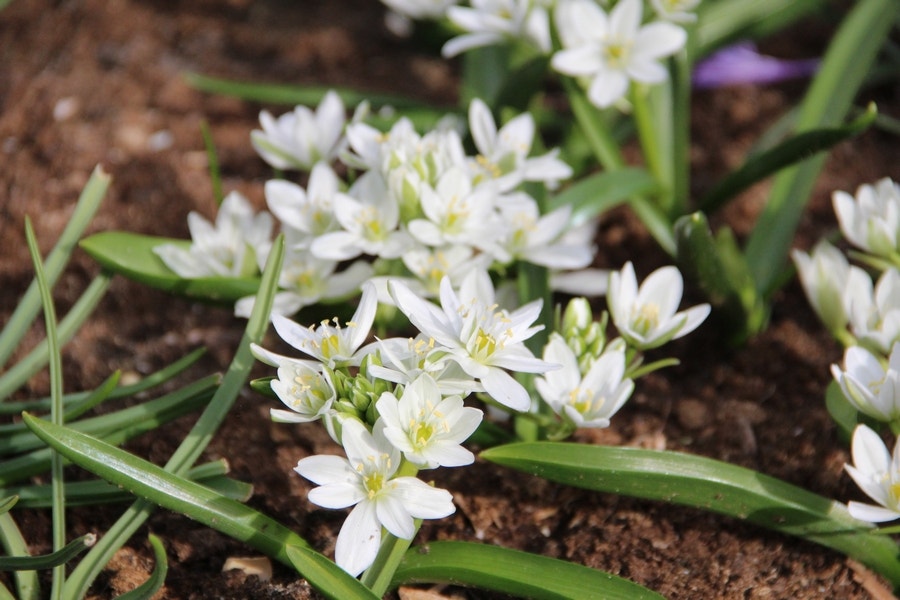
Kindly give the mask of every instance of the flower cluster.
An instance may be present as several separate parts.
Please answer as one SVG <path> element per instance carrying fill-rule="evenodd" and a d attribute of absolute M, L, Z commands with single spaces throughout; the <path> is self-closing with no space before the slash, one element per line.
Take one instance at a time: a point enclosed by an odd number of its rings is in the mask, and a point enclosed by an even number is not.
<path fill-rule="evenodd" d="M 833 205 L 841 231 L 847 242 L 855 248 L 849 254 L 863 266 L 853 265 L 838 248 L 824 240 L 819 242 L 810 254 L 794 249 L 793 257 L 810 304 L 830 332 L 846 347 L 842 365 L 832 365 L 831 374 L 849 405 L 867 418 L 889 425 L 895 435 L 900 433 L 900 237 L 900 186 L 889 179 L 882 179 L 874 185 L 861 185 L 854 196 L 840 190 L 833 194 Z M 855 466 L 847 466 L 847 471 L 864 491 L 884 508 L 850 502 L 851 514 L 861 519 L 876 522 L 900 518 L 896 480 L 900 475 L 896 449 L 892 460 L 877 433 L 865 426 L 858 426 L 853 437 L 853 458 Z"/>
<path fill-rule="evenodd" d="M 588 267 L 593 259 L 593 224 L 572 226 L 568 205 L 542 214 L 534 197 L 524 190 L 525 184 L 553 187 L 573 174 L 571 168 L 559 158 L 557 149 L 532 157 L 536 126 L 530 114 L 518 115 L 499 128 L 486 104 L 476 98 L 469 107 L 468 129 L 476 153 L 466 154 L 462 136 L 454 127 L 441 126 L 421 135 L 409 120 L 401 118 L 386 133 L 366 123 L 359 112 L 348 124 L 341 99 L 333 92 L 326 95 L 315 112 L 302 106 L 276 119 L 264 111 L 260 116 L 263 129 L 252 132 L 252 142 L 262 157 L 275 168 L 309 170 L 306 188 L 288 179 L 272 179 L 265 184 L 266 201 L 288 243 L 273 312 L 292 316 L 305 306 L 350 297 L 367 279 L 377 281 L 382 302 L 391 302 L 386 277 L 400 277 L 411 289 L 428 296 L 438 295 L 440 280 L 447 275 L 455 285 L 472 268 L 501 269 L 516 261 L 531 262 L 564 275 Z M 233 194 L 223 204 L 215 228 L 195 215 L 190 218 L 193 243 L 189 250 L 161 246 L 156 252 L 172 270 L 184 277 L 253 273 L 265 263 L 271 243 L 272 218 L 265 212 L 254 217 L 246 202 Z M 238 301 L 235 314 L 249 316 L 253 297 Z"/>
<path fill-rule="evenodd" d="M 667 79 L 667 72 L 659 61 L 680 51 L 686 44 L 687 34 L 679 24 L 696 20 L 693 12 L 700 0 L 652 0 L 654 13 L 648 21 L 644 22 L 644 4 L 642 0 L 619 0 L 607 11 L 608 2 L 599 3 L 593 0 L 472 0 L 467 7 L 448 2 L 383 0 L 395 14 L 408 19 L 445 18 L 463 32 L 443 45 L 443 54 L 449 58 L 478 47 L 510 43 L 524 44 L 534 52 L 551 56 L 551 65 L 558 73 L 582 79 L 588 89 L 588 97 L 597 106 L 603 108 L 613 105 L 625 97 L 632 82 L 647 84 L 659 83 Z"/>
<path fill-rule="evenodd" d="M 366 282 L 354 316 L 344 324 L 334 318 L 306 328 L 285 317 L 274 315 L 273 324 L 280 337 L 308 357 L 304 359 L 282 356 L 255 345 L 251 348 L 257 359 L 278 369 L 269 386 L 287 409 L 272 409 L 272 420 L 291 424 L 322 421 L 332 438 L 343 446 L 346 456 L 312 456 L 299 460 L 295 471 L 319 486 L 309 493 L 309 501 L 327 508 L 353 508 L 339 533 L 335 553 L 337 564 L 355 576 L 374 563 L 384 529 L 398 538 L 411 539 L 415 532 L 414 519 L 440 518 L 455 512 L 450 494 L 415 477 L 420 470 L 471 465 L 475 455 L 461 445 L 481 424 L 483 412 L 464 403 L 474 393 L 496 410 L 516 413 L 539 424 L 548 439 L 564 439 L 580 427 L 605 427 L 632 394 L 641 349 L 654 347 L 692 331 L 709 310 L 706 305 L 676 313 L 682 282 L 677 270 L 668 267 L 653 274 L 639 287 L 630 264 L 612 276 L 618 283 L 610 284 L 613 319 L 623 336 L 608 342 L 605 331 L 607 315 L 595 322 L 587 299 L 577 297 L 566 307 L 559 332 L 551 333 L 540 359 L 524 344 L 544 328 L 536 323 L 543 307 L 540 299 L 518 307 L 503 307 L 487 270 L 471 269 L 456 286 L 448 275 L 439 279 L 439 306 L 398 277 L 385 282 L 389 300 L 419 332 L 412 338 L 388 338 L 366 343 L 376 318 L 380 295 L 375 282 Z M 535 396 L 513 375 L 523 373 L 541 374 L 534 382 Z M 634 313 L 646 324 L 639 339 L 628 333 Z M 622 316 L 626 301 L 635 305 Z"/>

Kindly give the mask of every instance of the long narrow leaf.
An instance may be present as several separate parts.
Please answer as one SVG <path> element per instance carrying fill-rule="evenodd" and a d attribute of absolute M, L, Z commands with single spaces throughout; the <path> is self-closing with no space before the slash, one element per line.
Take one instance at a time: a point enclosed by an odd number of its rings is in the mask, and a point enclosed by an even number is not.
<path fill-rule="evenodd" d="M 242 542 L 289 566 L 293 566 L 317 589 L 328 597 L 348 600 L 355 598 L 370 600 L 374 597 L 365 587 L 325 557 L 320 560 L 304 560 L 314 552 L 302 538 L 276 521 L 251 508 L 214 492 L 205 487 L 171 473 L 160 467 L 115 447 L 66 427 L 55 425 L 27 414 L 22 416 L 29 428 L 44 441 L 75 464 L 124 489 L 152 503 L 185 515 Z M 305 551 L 289 555 L 287 551 L 290 546 Z"/>
<path fill-rule="evenodd" d="M 17 556 L 0 557 L 0 571 L 32 571 L 59 567 L 64 565 L 94 543 L 96 539 L 95 534 L 85 534 L 67 544 L 58 551 L 45 555 L 21 557 Z"/>
<path fill-rule="evenodd" d="M 44 265 L 48 286 L 52 288 L 67 262 L 74 247 L 98 209 L 109 185 L 110 177 L 98 166 L 83 189 L 74 210 L 54 248 L 47 257 Z M 35 280 L 29 287 L 0 334 L 0 368 L 5 364 L 19 343 L 40 309 L 39 291 Z"/>
<path fill-rule="evenodd" d="M 153 251 L 155 247 L 165 244 L 174 244 L 186 249 L 190 247 L 189 241 L 115 231 L 97 233 L 81 241 L 80 246 L 101 265 L 111 271 L 157 289 L 190 297 L 210 301 L 230 303 L 240 298 L 255 294 L 259 287 L 259 279 L 242 277 L 220 277 L 182 278 L 169 269 Z"/>
<path fill-rule="evenodd" d="M 713 459 L 668 451 L 656 451 L 634 448 L 607 447 L 565 443 L 536 442 L 502 446 L 483 451 L 481 456 L 490 461 L 572 486 L 689 506 L 726 515 L 784 533 L 801 537 L 846 554 L 880 573 L 896 586 L 900 584 L 900 563 L 897 544 L 886 536 L 873 534 L 871 525 L 852 518 L 844 505 L 761 473 Z"/>
<path fill-rule="evenodd" d="M 779 171 L 825 150 L 868 129 L 877 117 L 877 111 L 874 104 L 870 104 L 865 113 L 843 126 L 821 128 L 799 134 L 763 153 L 749 158 L 739 169 L 730 174 L 705 195 L 701 201 L 701 209 L 708 213 L 714 212 L 731 199 L 754 184 Z"/>
<path fill-rule="evenodd" d="M 414 583 L 450 583 L 495 591 L 515 596 L 540 600 L 576 600 L 590 598 L 602 598 L 606 600 L 640 600 L 663 599 L 661 595 L 635 583 L 614 575 L 569 562 L 500 547 L 468 542 L 434 542 L 423 546 L 411 548 L 406 554 L 394 576 L 392 587 Z"/>
<path fill-rule="evenodd" d="M 243 387 L 255 362 L 249 348 L 251 343 L 260 343 L 268 327 L 271 309 L 284 255 L 284 236 L 279 236 L 275 240 L 269 253 L 254 306 L 238 348 L 220 387 L 209 404 L 188 435 L 164 467 L 169 471 L 180 475 L 193 465 L 210 441 Z M 116 552 L 152 513 L 153 504 L 142 499 L 133 503 L 73 571 L 70 577 L 66 597 L 73 600 L 82 598 L 95 578 Z"/>
<path fill-rule="evenodd" d="M 199 348 L 173 363 L 135 383 L 118 387 L 110 392 L 108 399 L 116 399 L 134 395 L 146 391 L 171 379 L 191 366 L 205 354 L 205 349 Z M 49 411 L 50 405 L 50 397 L 36 400 L 0 403 L 0 415 L 12 414 L 17 415 L 24 411 Z M 63 397 L 65 405 L 82 403 L 90 399 L 95 391 L 88 391 L 68 394 Z"/>
<path fill-rule="evenodd" d="M 149 534 L 148 539 L 153 550 L 156 566 L 148 579 L 135 589 L 119 596 L 116 600 L 148 600 L 163 586 L 168 570 L 168 562 L 163 543 L 156 535 Z"/>
<path fill-rule="evenodd" d="M 820 69 L 804 99 L 798 116 L 797 129 L 802 132 L 818 127 L 834 126 L 844 120 L 858 91 L 896 19 L 900 6 L 895 0 L 860 0 L 844 20 L 827 50 Z M 765 296 L 773 291 L 781 273 L 801 215 L 805 207 L 825 158 L 820 156 L 783 171 L 775 178 L 768 202 L 747 243 L 745 254 L 758 288 Z"/>
<path fill-rule="evenodd" d="M 30 556 L 27 543 L 9 512 L 4 512 L 0 517 L 0 543 L 8 556 L 13 557 L 26 557 Z M 38 600 L 42 597 L 37 573 L 32 571 L 16 571 L 13 575 L 19 600 Z"/>
<path fill-rule="evenodd" d="M 627 201 L 629 198 L 654 192 L 657 186 L 656 182 L 646 169 L 635 167 L 629 167 L 618 170 L 601 172 L 582 179 L 550 200 L 551 208 L 569 204 L 572 208 L 571 222 L 576 225 L 582 224 Z"/>
<path fill-rule="evenodd" d="M 773 33 L 821 7 L 825 0 L 719 0 L 715 2 L 703 2 L 698 9 L 698 23 L 695 30 L 695 41 L 698 51 L 696 56 L 701 57 L 729 42 L 749 38 L 760 37 Z"/>
<path fill-rule="evenodd" d="M 110 279 L 109 274 L 101 273 L 91 283 L 58 326 L 58 335 L 59 343 L 63 345 L 70 340 L 92 312 L 104 294 L 109 285 Z M 47 364 L 48 355 L 46 339 L 24 358 L 17 363 L 0 377 L 0 402 L 6 400 L 10 394 L 23 385 L 33 375 Z"/>

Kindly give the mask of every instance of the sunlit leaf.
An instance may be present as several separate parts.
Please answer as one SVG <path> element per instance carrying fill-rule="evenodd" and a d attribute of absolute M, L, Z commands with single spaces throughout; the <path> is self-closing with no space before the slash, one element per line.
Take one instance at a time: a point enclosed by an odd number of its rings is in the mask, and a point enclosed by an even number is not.
<path fill-rule="evenodd" d="M 112 231 L 98 233 L 81 241 L 80 246 L 105 268 L 151 287 L 197 299 L 229 303 L 243 297 L 255 294 L 259 288 L 259 278 L 218 277 L 183 278 L 172 272 L 152 250 L 161 244 L 174 244 L 185 249 L 190 247 L 190 241 L 149 236 L 125 232 Z"/>
<path fill-rule="evenodd" d="M 726 515 L 784 533 L 801 537 L 844 553 L 880 573 L 895 585 L 900 584 L 900 564 L 897 544 L 886 536 L 874 535 L 872 525 L 852 518 L 843 504 L 758 472 L 713 459 L 670 451 L 658 451 L 626 447 L 607 447 L 567 443 L 535 442 L 505 445 L 483 451 L 481 458 L 554 481 L 586 489 L 679 504 Z"/>
<path fill-rule="evenodd" d="M 540 600 L 570 600 L 601 597 L 605 600 L 622 600 L 663 599 L 661 595 L 635 583 L 608 573 L 561 560 L 495 546 L 465 542 L 435 542 L 409 549 L 394 576 L 392 587 L 415 583 L 449 583 L 494 591 L 509 595 Z"/>

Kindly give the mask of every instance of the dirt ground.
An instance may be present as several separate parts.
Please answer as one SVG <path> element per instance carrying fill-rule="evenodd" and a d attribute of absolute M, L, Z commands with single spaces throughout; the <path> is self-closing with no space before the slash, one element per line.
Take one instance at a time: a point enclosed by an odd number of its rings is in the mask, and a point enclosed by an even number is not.
<path fill-rule="evenodd" d="M 382 7 L 375 0 L 165 0 L 15 0 L 0 13 L 0 320 L 8 318 L 32 275 L 22 227 L 29 214 L 45 253 L 54 244 L 95 164 L 103 164 L 114 180 L 91 231 L 116 229 L 187 238 L 186 215 L 192 209 L 212 216 L 214 207 L 199 124 L 208 120 L 220 155 L 226 190 L 239 189 L 262 208 L 262 186 L 270 171 L 248 144 L 261 105 L 192 91 L 179 76 L 184 70 L 255 81 L 336 85 L 409 95 L 450 106 L 456 101 L 456 65 L 390 36 L 382 26 Z M 438 483 L 452 491 L 459 511 L 448 519 L 424 526 L 419 539 L 473 539 L 565 559 L 625 576 L 672 599 L 885 598 L 886 588 L 878 579 L 824 548 L 700 511 L 566 488 L 480 462 L 470 468 L 438 473 Z M 830 366 L 841 352 L 819 326 L 795 281 L 777 295 L 770 329 L 740 349 L 723 352 L 714 327 L 706 327 L 671 348 L 684 364 L 640 381 L 635 396 L 605 431 L 580 433 L 579 441 L 681 450 L 741 464 L 839 500 L 862 499 L 841 467 L 848 460 L 822 403 Z M 209 354 L 180 383 L 227 366 L 244 326 L 226 309 L 197 304 L 116 278 L 91 321 L 64 352 L 66 390 L 91 389 L 116 369 L 145 375 L 203 345 Z M 272 403 L 246 390 L 206 454 L 229 459 L 235 478 L 254 483 L 255 493 L 249 504 L 291 527 L 326 555 L 345 516 L 307 503 L 308 483 L 290 471 L 300 457 L 332 447 L 318 429 L 272 424 L 267 415 Z M 108 599 L 135 587 L 153 568 L 146 533 L 162 536 L 172 563 L 163 598 L 309 598 L 309 586 L 278 564 L 270 582 L 221 568 L 228 557 L 252 554 L 252 550 L 180 516 L 159 511 L 116 557 L 91 590 L 91 598 Z M 745 87 L 697 93 L 694 104 L 692 163 L 696 191 L 706 187 L 727 168 L 734 168 L 762 130 L 790 108 L 804 89 L 800 82 L 760 88 Z M 850 190 L 884 176 L 900 177 L 897 138 L 879 130 L 835 148 L 800 227 L 796 245 L 806 248 L 836 226 L 828 197 L 833 189 Z M 669 261 L 625 211 L 605 217 L 598 234 L 598 266 L 615 267 L 633 259 L 640 276 Z M 821 55 L 833 22 L 821 15 L 766 43 L 763 48 L 791 59 Z M 191 424 L 185 420 L 128 444 L 129 450 L 163 463 Z M 99 269 L 79 252 L 55 289 L 62 314 Z M 117 507 L 72 510 L 72 536 L 91 531 L 102 534 L 122 510 Z M 751 190 L 721 218 L 743 234 L 765 198 L 765 184 Z M 19 515 L 35 552 L 49 549 L 49 516 L 25 510 Z M 900 98 L 895 84 L 868 91 L 883 113 L 900 118 Z M 47 392 L 47 376 L 31 380 L 21 397 Z M 446 588 L 442 593 L 467 598 L 493 597 L 479 592 Z M 37 327 L 22 342 L 29 349 L 41 336 Z"/>

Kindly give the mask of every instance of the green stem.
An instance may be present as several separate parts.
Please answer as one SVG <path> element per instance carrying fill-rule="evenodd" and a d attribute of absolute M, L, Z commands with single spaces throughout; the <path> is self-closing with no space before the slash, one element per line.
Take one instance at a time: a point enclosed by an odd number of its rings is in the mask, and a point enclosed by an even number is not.
<path fill-rule="evenodd" d="M 562 83 L 577 121 L 586 137 L 593 153 L 605 170 L 612 171 L 620 169 L 626 165 L 618 144 L 612 136 L 597 108 L 591 104 L 575 79 L 563 76 Z"/>

